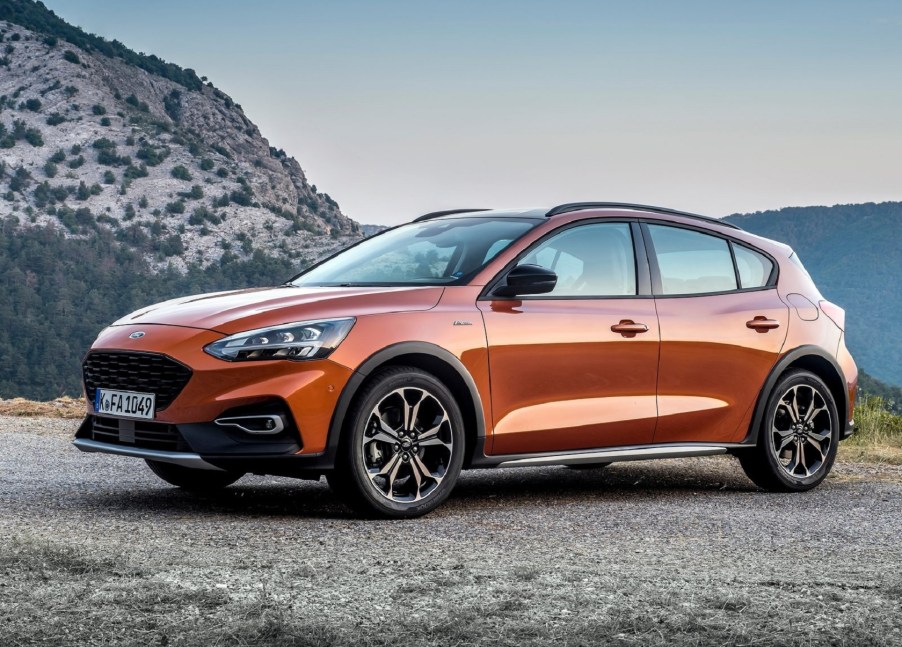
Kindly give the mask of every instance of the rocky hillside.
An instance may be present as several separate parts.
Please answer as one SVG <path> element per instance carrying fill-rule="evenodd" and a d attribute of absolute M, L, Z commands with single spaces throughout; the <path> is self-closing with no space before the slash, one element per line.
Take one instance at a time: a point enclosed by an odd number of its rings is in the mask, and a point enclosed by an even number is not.
<path fill-rule="evenodd" d="M 109 44 L 64 23 L 38 3 L 5 0 L 0 17 L 24 17 L 20 22 L 47 29 L 38 32 L 8 20 L 0 21 L 0 221 L 15 219 L 20 227 L 57 228 L 68 238 L 91 238 L 106 230 L 120 243 L 140 252 L 156 271 L 170 265 L 183 273 L 192 263 L 203 267 L 219 260 L 226 251 L 240 258 L 251 258 L 255 249 L 302 265 L 360 236 L 359 225 L 343 215 L 335 201 L 308 182 L 298 162 L 270 144 L 232 99 L 190 71 L 133 52 L 112 41 L 119 48 L 103 52 Z"/>

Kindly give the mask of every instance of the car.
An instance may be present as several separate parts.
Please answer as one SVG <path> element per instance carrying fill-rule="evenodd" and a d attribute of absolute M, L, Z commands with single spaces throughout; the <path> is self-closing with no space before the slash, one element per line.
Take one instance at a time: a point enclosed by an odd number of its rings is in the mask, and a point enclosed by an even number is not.
<path fill-rule="evenodd" d="M 310 267 L 283 285 L 178 298 L 132 312 L 102 331 L 82 362 L 87 414 L 73 442 L 80 450 L 139 457 L 164 481 L 187 490 L 208 491 L 226 487 L 248 473 L 325 480 L 342 499 L 363 515 L 402 518 L 426 514 L 448 498 L 463 469 L 556 465 L 599 468 L 617 461 L 732 454 L 753 483 L 768 491 L 801 492 L 817 486 L 832 469 L 839 442 L 852 434 L 858 370 L 844 343 L 845 311 L 824 299 L 792 249 L 724 221 L 660 207 L 605 202 L 563 204 L 550 209 L 507 210 L 463 209 L 431 213 L 363 240 Z"/>

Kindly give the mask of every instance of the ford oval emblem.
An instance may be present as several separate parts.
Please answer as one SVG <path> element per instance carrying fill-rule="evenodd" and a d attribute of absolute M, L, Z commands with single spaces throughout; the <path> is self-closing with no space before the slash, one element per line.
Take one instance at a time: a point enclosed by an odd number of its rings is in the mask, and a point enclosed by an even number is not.
<path fill-rule="evenodd" d="M 137 339 L 141 338 L 145 336 L 145 332 L 141 331 L 137 331 L 130 334 L 129 337 L 131 339 Z"/>

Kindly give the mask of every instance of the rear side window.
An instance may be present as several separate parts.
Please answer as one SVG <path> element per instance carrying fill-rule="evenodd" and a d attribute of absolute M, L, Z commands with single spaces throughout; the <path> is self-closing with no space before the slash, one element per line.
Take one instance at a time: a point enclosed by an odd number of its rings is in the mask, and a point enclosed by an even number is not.
<path fill-rule="evenodd" d="M 661 277 L 661 294 L 666 295 L 683 295 L 721 292 L 734 290 L 738 287 L 728 242 L 720 238 L 685 229 L 658 225 L 648 225 Z"/>
<path fill-rule="evenodd" d="M 570 228 L 541 243 L 520 260 L 518 264 L 536 264 L 552 270 L 559 276 L 555 289 L 546 296 L 552 297 L 607 297 L 636 295 L 636 270 L 632 238 L 629 223 L 595 223 Z"/>
<path fill-rule="evenodd" d="M 757 288 L 766 286 L 773 270 L 773 262 L 763 254 L 742 246 L 733 244 L 733 248 L 742 289 Z"/>

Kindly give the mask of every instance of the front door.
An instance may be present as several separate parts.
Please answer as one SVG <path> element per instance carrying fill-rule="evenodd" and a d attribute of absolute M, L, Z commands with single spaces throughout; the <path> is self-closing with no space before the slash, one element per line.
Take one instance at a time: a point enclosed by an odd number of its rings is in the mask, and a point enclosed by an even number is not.
<path fill-rule="evenodd" d="M 651 443 L 656 423 L 656 386 L 659 345 L 659 332 L 654 300 L 638 289 L 636 258 L 631 223 L 606 221 L 572 226 L 536 244 L 517 262 L 544 266 L 555 271 L 559 282 L 550 294 L 509 298 L 485 298 L 479 302 L 487 332 L 494 430 L 489 452 L 496 455 L 581 449 Z"/>

